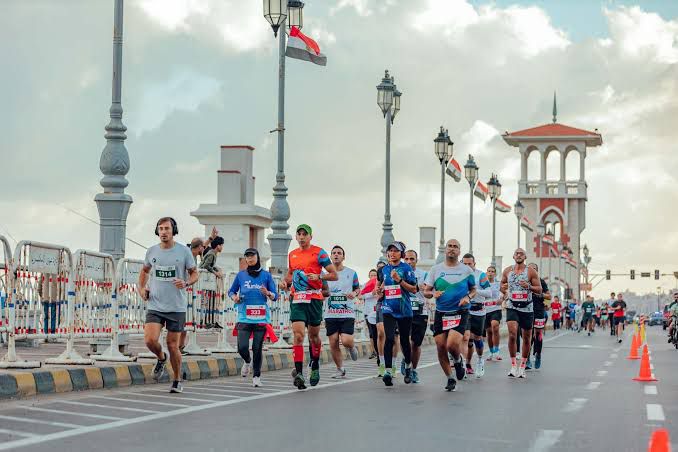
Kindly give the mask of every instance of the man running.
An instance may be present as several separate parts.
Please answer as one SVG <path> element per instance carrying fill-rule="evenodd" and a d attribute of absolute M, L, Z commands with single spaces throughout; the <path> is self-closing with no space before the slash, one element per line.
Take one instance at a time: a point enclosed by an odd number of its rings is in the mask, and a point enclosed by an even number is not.
<path fill-rule="evenodd" d="M 553 327 L 554 331 L 560 329 L 561 325 L 562 310 L 563 308 L 559 296 L 555 295 L 551 304 L 552 317 L 553 323 Z"/>
<path fill-rule="evenodd" d="M 509 334 L 509 351 L 511 358 L 511 368 L 507 376 L 511 377 L 526 378 L 525 370 L 530 351 L 530 343 L 534 319 L 533 294 L 541 294 L 542 290 L 541 282 L 537 273 L 534 269 L 530 268 L 525 265 L 526 254 L 522 248 L 517 248 L 513 256 L 516 265 L 508 267 L 503 271 L 501 291 L 508 296 L 506 303 L 507 310 L 506 315 Z M 519 367 L 516 359 L 517 347 L 516 341 L 519 326 L 522 330 L 522 357 Z"/>
<path fill-rule="evenodd" d="M 417 282 L 417 292 L 411 297 L 413 314 L 411 337 L 412 370 L 411 375 L 412 383 L 419 383 L 417 368 L 421 355 L 421 347 L 425 336 L 428 323 L 429 313 L 427 301 L 423 294 L 427 273 L 421 269 L 417 269 L 418 255 L 416 251 L 412 250 L 406 250 L 404 261 L 413 269 Z M 401 359 L 401 373 L 405 375 L 405 360 Z"/>
<path fill-rule="evenodd" d="M 582 306 L 583 316 L 583 320 L 584 328 L 587 332 L 588 336 L 591 336 L 591 333 L 594 332 L 594 320 L 593 315 L 596 309 L 595 305 L 591 296 L 587 296 L 585 301 Z"/>
<path fill-rule="evenodd" d="M 503 296 L 500 291 L 500 281 L 496 279 L 497 272 L 495 266 L 489 266 L 486 272 L 492 295 L 485 302 L 486 309 L 485 324 L 485 330 L 490 351 L 490 355 L 487 361 L 501 361 L 500 350 L 500 333 L 499 329 L 502 318 L 502 300 Z"/>
<path fill-rule="evenodd" d="M 411 368 L 412 370 L 410 335 L 413 314 L 411 300 L 412 296 L 417 290 L 417 281 L 414 272 L 410 266 L 402 261 L 406 248 L 402 242 L 396 241 L 387 247 L 388 264 L 381 269 L 383 281 L 379 287 L 380 293 L 383 297 L 382 307 L 383 321 L 386 339 L 384 347 L 384 359 L 386 370 L 382 379 L 386 386 L 392 386 L 393 372 L 392 374 L 393 360 L 392 351 L 395 340 L 396 327 L 400 335 L 400 344 L 406 365 L 404 377 L 405 384 L 411 383 Z"/>
<path fill-rule="evenodd" d="M 476 264 L 474 256 L 468 253 L 463 256 L 463 263 L 471 268 L 474 272 L 474 281 L 476 284 L 476 289 L 475 296 L 470 300 L 469 313 L 469 330 L 466 331 L 464 340 L 467 342 L 466 359 L 466 374 L 471 375 L 475 374 L 478 379 L 484 376 L 484 360 L 483 355 L 484 347 L 483 336 L 485 324 L 486 311 L 485 302 L 492 298 L 492 292 L 488 278 L 486 274 L 480 270 L 476 270 Z M 474 350 L 474 345 L 478 357 L 476 371 L 474 372 L 471 364 Z"/>
<path fill-rule="evenodd" d="M 360 291 L 360 286 L 357 274 L 354 270 L 344 266 L 345 252 L 341 246 L 335 244 L 330 254 L 338 275 L 338 280 L 327 282 L 330 294 L 327 300 L 327 309 L 325 315 L 326 334 L 329 340 L 331 354 L 337 370 L 332 378 L 340 379 L 345 377 L 346 371 L 343 365 L 343 357 L 339 346 L 340 342 L 347 349 L 352 360 L 357 361 L 358 353 L 354 346 L 355 310 L 355 301 Z"/>
<path fill-rule="evenodd" d="M 174 237 L 179 233 L 176 221 L 171 216 L 158 219 L 154 233 L 159 236 L 161 242 L 147 250 L 142 269 L 139 275 L 138 285 L 142 299 L 148 300 L 144 331 L 145 346 L 158 357 L 152 376 L 156 381 L 160 380 L 165 372 L 167 357 L 163 351 L 159 339 L 163 325 L 167 330 L 166 342 L 173 373 L 173 379 L 170 389 L 171 393 L 179 393 L 183 391 L 180 378 L 182 356 L 179 348 L 181 333 L 184 329 L 187 305 L 186 287 L 194 284 L 198 278 L 198 274 L 193 256 L 187 246 L 174 242 Z"/>
<path fill-rule="evenodd" d="M 543 336 L 546 323 L 546 313 L 551 297 L 546 281 L 539 276 L 542 290 L 542 294 L 533 294 L 534 320 L 534 326 L 532 338 L 533 350 L 535 357 L 535 369 L 540 369 L 541 365 L 541 361 L 543 344 Z M 531 262 L 528 266 L 538 273 L 539 270 L 537 264 Z M 529 359 L 525 369 L 531 369 L 531 359 Z"/>
<path fill-rule="evenodd" d="M 323 301 L 322 287 L 324 281 L 338 281 L 338 275 L 335 267 L 330 260 L 326 251 L 319 247 L 311 244 L 312 236 L 312 228 L 306 224 L 300 224 L 296 230 L 296 239 L 299 247 L 289 253 L 288 273 L 280 285 L 285 290 L 291 286 L 292 301 L 290 308 L 290 320 L 292 327 L 294 339 L 293 348 L 293 357 L 295 368 L 293 372 L 294 384 L 299 390 L 306 389 L 305 380 L 303 374 L 303 362 L 304 358 L 303 343 L 306 328 L 308 329 L 310 356 L 311 354 L 311 372 L 309 381 L 312 387 L 319 383 L 319 360 L 321 352 L 320 325 L 322 321 Z M 326 272 L 322 272 L 323 267 Z"/>
<path fill-rule="evenodd" d="M 436 307 L 434 319 L 434 333 L 439 363 L 447 379 L 446 391 L 456 391 L 456 381 L 452 373 L 449 355 L 453 357 L 456 379 L 460 380 L 464 378 L 465 372 L 462 361 L 461 348 L 464 335 L 468 327 L 468 306 L 476 291 L 474 274 L 471 268 L 459 261 L 460 249 L 460 242 L 454 238 L 446 242 L 445 261 L 435 265 L 429 270 L 424 293 L 427 298 L 435 297 L 436 301 Z"/>
<path fill-rule="evenodd" d="M 616 301 L 616 294 L 611 291 L 610 298 L 607 302 L 608 319 L 610 326 L 610 335 L 613 336 L 615 335 L 615 328 L 614 315 L 615 311 L 613 305 Z"/>
<path fill-rule="evenodd" d="M 622 343 L 622 333 L 624 325 L 625 319 L 625 310 L 627 306 L 623 298 L 623 294 L 619 293 L 617 296 L 617 300 L 611 305 L 614 310 L 614 314 L 613 316 L 617 339 L 618 343 Z"/>

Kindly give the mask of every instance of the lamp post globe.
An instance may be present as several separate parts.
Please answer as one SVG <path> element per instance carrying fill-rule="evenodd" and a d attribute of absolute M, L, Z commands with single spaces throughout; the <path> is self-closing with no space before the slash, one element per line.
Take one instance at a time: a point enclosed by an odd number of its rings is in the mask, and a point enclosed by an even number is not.
<path fill-rule="evenodd" d="M 388 70 L 386 70 L 384 77 L 381 82 L 377 87 L 377 103 L 383 114 L 385 117 L 390 111 L 392 115 L 391 107 L 394 103 L 395 86 Z M 398 110 L 400 106 L 399 104 L 400 94 L 398 96 Z"/>
<path fill-rule="evenodd" d="M 287 26 L 289 30 L 293 27 L 296 27 L 301 30 L 303 27 L 303 11 L 304 3 L 299 0 L 287 0 Z"/>
<path fill-rule="evenodd" d="M 280 27 L 287 17 L 287 0 L 263 0 L 263 8 L 264 16 L 271 26 L 276 37 Z"/>

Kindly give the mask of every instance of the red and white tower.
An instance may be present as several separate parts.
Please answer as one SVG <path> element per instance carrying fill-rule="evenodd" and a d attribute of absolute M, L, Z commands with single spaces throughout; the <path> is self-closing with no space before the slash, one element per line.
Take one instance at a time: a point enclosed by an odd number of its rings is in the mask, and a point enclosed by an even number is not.
<path fill-rule="evenodd" d="M 537 227 L 532 231 L 526 230 L 526 252 L 529 261 L 542 261 L 540 272 L 552 289 L 552 293 L 564 295 L 566 288 L 571 288 L 572 297 L 578 298 L 579 291 L 580 259 L 580 236 L 586 225 L 587 184 L 585 174 L 585 161 L 588 148 L 602 145 L 602 136 L 596 131 L 592 132 L 557 123 L 556 98 L 554 94 L 552 123 L 510 133 L 506 132 L 503 137 L 507 144 L 518 148 L 521 159 L 521 174 L 519 182 L 519 198 L 525 207 L 525 215 L 536 225 L 543 223 L 547 235 L 557 243 L 555 247 L 543 242 L 541 248 Z M 528 161 L 539 158 L 539 174 L 528 174 Z M 568 261 L 562 257 L 563 249 L 570 250 L 572 259 Z M 552 174 L 547 174 L 547 168 L 560 168 Z"/>

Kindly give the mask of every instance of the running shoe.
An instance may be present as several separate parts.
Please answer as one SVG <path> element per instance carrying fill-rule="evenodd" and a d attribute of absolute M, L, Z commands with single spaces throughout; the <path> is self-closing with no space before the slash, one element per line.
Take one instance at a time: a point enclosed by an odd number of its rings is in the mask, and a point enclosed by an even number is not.
<path fill-rule="evenodd" d="M 449 392 L 453 392 L 456 391 L 456 382 L 454 378 L 450 377 L 448 377 L 447 384 L 445 387 L 445 390 Z"/>
<path fill-rule="evenodd" d="M 403 372 L 404 376 L 404 380 L 405 384 L 410 384 L 412 381 L 411 374 L 412 370 L 411 367 L 406 367 L 405 370 L 405 372 Z"/>
<path fill-rule="evenodd" d="M 419 382 L 418 373 L 416 369 L 412 369 L 411 378 L 411 382 L 414 384 L 418 384 Z"/>
<path fill-rule="evenodd" d="M 465 374 L 466 372 L 466 374 L 464 378 L 467 379 L 469 375 L 473 375 L 475 374 L 474 369 L 470 366 L 472 365 L 467 365 L 466 368 Z"/>
<path fill-rule="evenodd" d="M 253 377 L 252 384 L 253 382 L 253 387 L 261 387 L 262 385 L 260 377 Z"/>
<path fill-rule="evenodd" d="M 508 377 L 516 377 L 518 374 L 518 368 L 516 365 L 512 365 L 510 370 L 508 374 Z"/>
<path fill-rule="evenodd" d="M 591 336 L 591 332 L 588 332 L 588 336 Z"/>
<path fill-rule="evenodd" d="M 376 352 L 373 351 L 369 356 L 368 359 L 372 359 L 377 358 L 377 356 Z"/>
<path fill-rule="evenodd" d="M 526 367 L 525 365 L 526 370 L 530 370 L 532 369 L 532 365 L 531 358 L 528 358 L 527 362 L 526 363 Z"/>
<path fill-rule="evenodd" d="M 173 381 L 169 391 L 171 393 L 182 393 L 183 391 L 183 387 L 180 381 Z"/>
<path fill-rule="evenodd" d="M 518 373 L 517 377 L 520 378 L 526 378 L 526 368 L 522 367 L 520 367 L 518 371 Z"/>
<path fill-rule="evenodd" d="M 405 375 L 406 367 L 405 359 L 403 358 L 401 361 L 400 367 L 400 371 L 402 375 Z"/>
<path fill-rule="evenodd" d="M 190 354 L 184 349 L 186 348 L 182 346 L 181 348 L 180 346 L 180 352 L 182 356 L 187 356 Z"/>
<path fill-rule="evenodd" d="M 349 350 L 349 354 L 352 361 L 357 361 L 358 359 L 358 352 L 356 348 L 354 347 L 350 349 Z"/>
<path fill-rule="evenodd" d="M 306 389 L 305 380 L 302 373 L 298 373 L 295 371 L 294 379 L 293 383 L 295 387 L 296 387 L 300 390 Z"/>
<path fill-rule="evenodd" d="M 466 373 L 461 359 L 460 358 L 458 362 L 454 362 L 454 366 L 456 374 L 457 380 L 461 380 L 465 377 Z"/>
<path fill-rule="evenodd" d="M 380 364 L 378 368 L 378 377 L 383 377 L 385 373 L 385 368 L 384 364 Z"/>
<path fill-rule="evenodd" d="M 165 373 L 166 369 L 167 357 L 165 353 L 165 359 L 161 360 L 158 359 L 152 373 L 153 375 L 154 380 L 158 381 L 162 378 Z"/>
<path fill-rule="evenodd" d="M 393 386 L 393 384 L 392 379 L 393 379 L 392 375 L 390 371 L 386 371 L 383 376 L 382 379 L 383 383 L 384 381 L 385 386 Z"/>
<path fill-rule="evenodd" d="M 252 368 L 251 364 L 249 363 L 244 363 L 241 369 L 241 374 L 242 378 L 246 378 L 249 374 Z"/>
<path fill-rule="evenodd" d="M 495 355 L 494 360 L 497 361 L 501 361 L 503 360 L 501 356 L 500 356 L 498 352 Z"/>
<path fill-rule="evenodd" d="M 319 369 L 313 369 L 315 370 L 311 370 L 309 381 L 311 386 L 316 386 L 319 382 L 320 378 L 320 374 Z"/>
<path fill-rule="evenodd" d="M 480 378 L 484 376 L 485 371 L 484 366 L 484 361 L 483 359 L 479 357 L 477 364 L 476 371 L 475 376 L 476 374 L 476 378 Z"/>
<path fill-rule="evenodd" d="M 541 355 L 536 355 L 535 360 L 535 369 L 540 369 L 541 365 Z"/>
<path fill-rule="evenodd" d="M 393 365 L 391 371 L 392 376 L 396 376 L 397 374 L 397 370 L 395 365 Z"/>
<path fill-rule="evenodd" d="M 346 374 L 346 373 L 345 369 L 343 369 L 337 368 L 335 374 L 330 378 L 335 379 L 341 379 L 345 378 Z"/>

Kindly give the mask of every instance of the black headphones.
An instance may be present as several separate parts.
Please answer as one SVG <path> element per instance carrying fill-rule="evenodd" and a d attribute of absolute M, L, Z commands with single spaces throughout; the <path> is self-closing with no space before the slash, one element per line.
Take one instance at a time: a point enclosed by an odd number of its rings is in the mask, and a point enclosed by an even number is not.
<path fill-rule="evenodd" d="M 166 221 L 170 221 L 172 228 L 172 232 L 173 236 L 175 236 L 179 234 L 177 223 L 172 217 L 164 217 L 157 221 L 155 231 L 155 236 L 159 236 L 158 228 L 160 224 L 166 222 Z"/>

